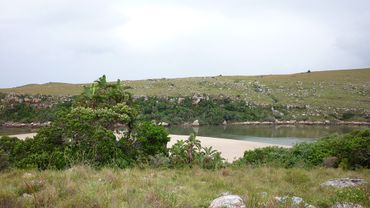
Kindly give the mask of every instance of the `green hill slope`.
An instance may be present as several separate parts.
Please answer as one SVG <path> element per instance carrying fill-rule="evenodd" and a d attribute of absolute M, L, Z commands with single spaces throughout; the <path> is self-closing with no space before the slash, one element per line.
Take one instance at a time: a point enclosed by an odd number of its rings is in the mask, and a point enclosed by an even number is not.
<path fill-rule="evenodd" d="M 315 106 L 321 108 L 326 108 L 333 107 L 338 108 L 359 109 L 370 110 L 370 68 L 363 69 L 328 71 L 282 75 L 248 76 L 229 76 L 199 77 L 168 79 L 155 79 L 132 81 L 125 81 L 124 83 L 134 95 L 139 96 L 181 97 L 186 96 L 200 95 L 219 96 L 237 98 L 252 102 L 259 105 L 265 105 L 276 104 L 298 106 Z M 0 89 L 0 92 L 11 92 L 25 94 L 69 95 L 78 95 L 82 90 L 84 84 L 50 83 L 45 84 L 35 84 L 12 88 L 4 89 Z"/>

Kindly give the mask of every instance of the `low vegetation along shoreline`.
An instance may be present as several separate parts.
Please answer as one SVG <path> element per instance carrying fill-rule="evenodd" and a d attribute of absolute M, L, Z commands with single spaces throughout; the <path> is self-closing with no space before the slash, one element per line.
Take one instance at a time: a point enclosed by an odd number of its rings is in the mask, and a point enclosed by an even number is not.
<path fill-rule="evenodd" d="M 296 126 L 307 125 L 311 125 L 315 126 L 316 125 L 337 126 L 370 126 L 370 122 L 348 121 L 339 121 L 335 122 L 325 121 L 296 121 L 293 120 L 289 121 L 273 121 L 275 122 L 267 121 L 251 121 L 237 122 L 233 122 L 222 124 L 223 125 L 247 125 L 245 126 L 252 125 L 269 125 L 286 126 L 291 125 Z M 26 123 L 10 122 L 6 122 L 2 124 L 1 125 L 2 128 L 40 128 L 44 127 L 49 126 L 51 122 L 39 123 Z M 195 125 L 187 124 L 183 124 L 186 126 L 193 126 Z"/>

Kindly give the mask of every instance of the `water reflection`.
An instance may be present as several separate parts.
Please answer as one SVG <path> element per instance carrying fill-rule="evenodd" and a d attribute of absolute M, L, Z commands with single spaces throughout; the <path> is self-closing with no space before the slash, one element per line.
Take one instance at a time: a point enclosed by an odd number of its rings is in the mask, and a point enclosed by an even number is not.
<path fill-rule="evenodd" d="M 203 126 L 194 128 L 190 127 L 175 126 L 169 128 L 169 132 L 172 134 L 188 135 L 191 133 L 195 133 L 200 136 L 216 137 L 243 140 L 263 142 L 276 144 L 280 144 L 291 145 L 296 143 L 305 142 L 311 142 L 318 138 L 326 136 L 333 134 L 338 134 L 347 133 L 352 131 L 356 129 L 360 129 L 365 127 L 351 126 L 293 126 L 255 125 L 253 126 Z"/>
<path fill-rule="evenodd" d="M 0 136 L 8 135 L 23 134 L 28 133 L 32 133 L 37 132 L 38 129 L 34 128 L 1 128 L 0 126 Z"/>

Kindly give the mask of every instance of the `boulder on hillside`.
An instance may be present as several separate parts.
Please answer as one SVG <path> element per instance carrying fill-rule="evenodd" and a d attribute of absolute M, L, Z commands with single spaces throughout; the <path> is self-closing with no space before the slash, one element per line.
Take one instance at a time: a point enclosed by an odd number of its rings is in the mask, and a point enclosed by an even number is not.
<path fill-rule="evenodd" d="M 165 122 L 159 122 L 158 125 L 166 127 L 169 126 L 169 123 Z"/>
<path fill-rule="evenodd" d="M 242 198 L 240 196 L 236 195 L 232 195 L 232 194 L 228 192 L 224 192 L 226 193 L 223 193 L 217 198 L 212 201 L 209 207 L 210 208 L 244 208 L 246 207 L 244 202 Z"/>
<path fill-rule="evenodd" d="M 195 120 L 192 124 L 192 126 L 200 126 L 200 124 L 198 120 Z"/>

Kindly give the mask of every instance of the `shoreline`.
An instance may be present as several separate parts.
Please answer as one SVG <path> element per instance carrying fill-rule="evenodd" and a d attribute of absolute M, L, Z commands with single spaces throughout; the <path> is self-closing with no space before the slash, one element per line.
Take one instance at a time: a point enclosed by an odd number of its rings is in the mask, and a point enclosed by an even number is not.
<path fill-rule="evenodd" d="M 335 126 L 342 126 L 340 125 L 347 126 L 370 126 L 370 122 L 352 121 L 334 121 L 336 122 L 328 121 L 300 121 L 291 120 L 287 121 L 273 121 L 275 122 L 267 121 L 254 121 L 236 122 L 232 122 L 226 125 L 316 125 Z"/>
<path fill-rule="evenodd" d="M 370 126 L 370 122 L 354 121 L 300 121 L 290 120 L 288 121 L 250 121 L 236 122 L 232 122 L 224 124 L 220 124 L 218 125 L 229 126 L 233 126 L 238 125 L 243 126 L 243 125 L 247 126 L 262 125 L 272 125 L 281 126 L 285 125 L 298 126 L 316 126 L 314 125 L 321 126 Z M 0 125 L 1 128 L 40 128 L 50 126 L 51 122 L 50 121 L 48 122 L 41 123 L 37 122 L 27 123 L 7 122 Z M 184 123 L 186 124 L 172 125 L 167 125 L 170 126 L 193 126 L 191 127 L 208 126 L 206 125 L 196 125 L 188 124 Z"/>
<path fill-rule="evenodd" d="M 257 148 L 269 147 L 270 146 L 275 146 L 287 148 L 292 147 L 285 145 L 280 145 L 258 142 L 246 141 L 221 138 L 209 137 L 197 136 L 196 138 L 201 141 L 201 145 L 204 147 L 208 147 L 212 146 L 216 150 L 220 151 L 223 158 L 225 158 L 227 162 L 232 162 L 239 158 L 243 156 L 246 150 L 253 150 Z M 172 139 L 168 142 L 167 147 L 171 147 L 179 140 L 185 140 L 190 136 L 186 135 L 175 135 L 171 134 L 168 136 Z M 21 140 L 28 138 L 33 138 L 37 133 L 27 133 L 25 134 L 7 135 L 10 137 L 16 137 Z"/>
<path fill-rule="evenodd" d="M 245 150 L 253 150 L 259 148 L 275 146 L 289 148 L 292 146 L 284 145 L 280 145 L 267 143 L 247 141 L 222 138 L 209 137 L 197 136 L 196 138 L 201 141 L 201 145 L 204 147 L 208 147 L 212 146 L 212 148 L 221 152 L 222 157 L 226 159 L 227 162 L 232 162 L 241 157 L 243 157 Z M 171 147 L 174 144 L 179 140 L 185 140 L 190 136 L 186 135 L 174 135 L 173 134 L 169 135 L 171 138 L 170 142 L 167 145 L 167 147 Z"/>

